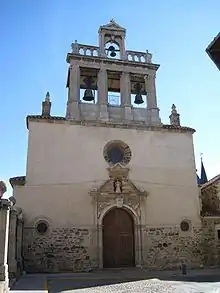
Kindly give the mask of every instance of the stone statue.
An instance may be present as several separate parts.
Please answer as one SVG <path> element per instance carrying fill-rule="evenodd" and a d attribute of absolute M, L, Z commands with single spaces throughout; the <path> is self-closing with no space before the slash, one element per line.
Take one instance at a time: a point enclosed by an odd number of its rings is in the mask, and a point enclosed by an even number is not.
<path fill-rule="evenodd" d="M 2 181 L 0 181 L 0 200 L 2 198 L 3 194 L 7 191 L 6 184 Z"/>
<path fill-rule="evenodd" d="M 122 184 L 121 180 L 117 179 L 114 181 L 114 192 L 117 193 L 121 193 L 122 191 Z"/>

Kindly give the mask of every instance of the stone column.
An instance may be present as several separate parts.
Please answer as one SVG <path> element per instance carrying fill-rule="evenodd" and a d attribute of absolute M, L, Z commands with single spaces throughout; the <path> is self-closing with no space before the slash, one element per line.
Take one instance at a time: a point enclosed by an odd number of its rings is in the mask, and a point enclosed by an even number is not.
<path fill-rule="evenodd" d="M 17 273 L 17 269 L 16 252 L 17 238 L 16 240 L 17 213 L 16 209 L 13 207 L 10 212 L 9 231 L 9 236 L 8 255 L 8 264 L 9 274 L 10 280 L 12 277 L 12 279 L 16 277 Z"/>
<path fill-rule="evenodd" d="M 9 215 L 11 203 L 9 200 L 5 199 L 0 199 L 0 293 L 7 292 L 8 292 L 8 281 L 9 283 L 8 276 L 8 266 L 7 262 L 8 248 L 9 225 Z"/>
<path fill-rule="evenodd" d="M 150 119 L 150 123 L 155 124 L 160 124 L 161 122 L 159 115 L 159 109 L 157 106 L 156 87 L 155 82 L 156 76 L 156 72 L 152 72 L 147 76 L 145 76 L 145 87 L 147 95 L 147 111 Z"/>
<path fill-rule="evenodd" d="M 131 89 L 130 74 L 127 72 L 122 72 L 120 80 L 120 89 L 121 97 L 122 115 L 122 119 L 125 120 L 133 120 L 133 118 L 131 106 Z"/>
<path fill-rule="evenodd" d="M 145 86 L 147 94 L 147 109 L 157 108 L 156 88 L 155 83 L 156 73 L 154 72 L 145 77 Z"/>
<path fill-rule="evenodd" d="M 77 65 L 71 65 L 69 69 L 70 70 L 69 77 L 69 87 L 68 98 L 67 107 L 66 118 L 68 119 L 72 119 L 79 120 L 80 118 L 79 104 L 80 100 L 80 67 Z"/>
<path fill-rule="evenodd" d="M 108 106 L 108 81 L 107 70 L 101 67 L 98 73 L 97 83 L 98 91 L 98 100 L 99 108 L 100 116 L 99 114 L 100 120 L 106 121 L 109 120 L 109 116 L 108 109 L 107 104 Z"/>

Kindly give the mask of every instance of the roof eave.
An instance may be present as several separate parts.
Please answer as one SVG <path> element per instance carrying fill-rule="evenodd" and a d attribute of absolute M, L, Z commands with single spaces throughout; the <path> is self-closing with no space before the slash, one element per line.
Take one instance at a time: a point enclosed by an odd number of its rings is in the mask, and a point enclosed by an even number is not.
<path fill-rule="evenodd" d="M 220 63 L 216 62 L 216 61 L 212 54 L 212 49 L 214 45 L 220 38 L 220 31 L 218 34 L 211 42 L 207 47 L 206 49 L 206 53 L 207 53 L 209 57 L 219 70 L 220 70 Z"/>

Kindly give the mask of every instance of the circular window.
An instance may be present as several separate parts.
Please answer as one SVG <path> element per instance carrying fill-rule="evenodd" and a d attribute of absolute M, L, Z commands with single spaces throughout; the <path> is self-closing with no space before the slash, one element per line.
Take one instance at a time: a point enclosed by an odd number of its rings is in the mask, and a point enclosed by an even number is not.
<path fill-rule="evenodd" d="M 48 224 L 46 222 L 42 221 L 38 223 L 37 222 L 36 229 L 39 234 L 45 234 L 48 230 Z"/>
<path fill-rule="evenodd" d="M 189 231 L 190 227 L 190 225 L 188 221 L 184 220 L 183 220 L 180 225 L 180 229 L 184 232 Z"/>
<path fill-rule="evenodd" d="M 107 144 L 104 149 L 104 157 L 107 162 L 111 164 L 115 164 L 119 163 L 125 165 L 129 163 L 131 158 L 131 151 L 128 145 L 120 141 L 114 141 Z"/>
<path fill-rule="evenodd" d="M 122 149 L 118 146 L 113 146 L 113 147 L 108 149 L 107 152 L 108 157 L 110 161 L 111 162 L 115 164 L 118 163 L 122 162 L 124 157 L 124 153 Z"/>

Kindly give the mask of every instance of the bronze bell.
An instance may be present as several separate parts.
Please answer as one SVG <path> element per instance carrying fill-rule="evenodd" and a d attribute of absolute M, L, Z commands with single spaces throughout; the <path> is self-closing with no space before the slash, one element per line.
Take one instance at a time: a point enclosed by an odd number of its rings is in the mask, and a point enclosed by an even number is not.
<path fill-rule="evenodd" d="M 136 94 L 134 102 L 136 104 L 140 104 L 144 103 L 143 99 L 141 94 Z"/>
<path fill-rule="evenodd" d="M 143 101 L 141 93 L 140 94 L 142 87 L 142 86 L 139 82 L 135 84 L 135 87 L 134 87 L 137 94 L 136 94 L 134 103 L 137 104 L 141 104 L 145 102 Z"/>
<path fill-rule="evenodd" d="M 93 101 L 94 99 L 94 97 L 92 89 L 86 89 L 84 93 L 83 100 L 88 101 Z"/>
<path fill-rule="evenodd" d="M 110 45 L 112 46 L 109 46 L 108 51 L 110 52 L 110 56 L 114 58 L 116 55 L 116 51 L 120 51 L 118 50 L 116 50 L 114 46 Z"/>
<path fill-rule="evenodd" d="M 110 56 L 114 58 L 116 55 L 115 51 L 112 51 L 110 54 Z"/>

